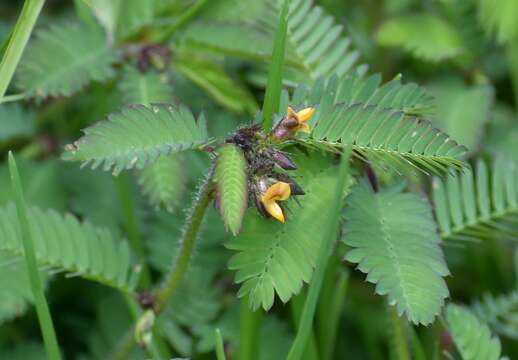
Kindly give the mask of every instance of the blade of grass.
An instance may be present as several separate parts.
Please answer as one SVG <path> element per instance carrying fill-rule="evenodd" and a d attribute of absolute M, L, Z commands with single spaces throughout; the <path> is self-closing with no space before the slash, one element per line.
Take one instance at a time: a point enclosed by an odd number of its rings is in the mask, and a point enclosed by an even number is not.
<path fill-rule="evenodd" d="M 221 332 L 219 328 L 216 328 L 214 337 L 215 341 L 217 360 L 226 360 L 226 356 L 225 356 L 223 340 Z"/>
<path fill-rule="evenodd" d="M 317 315 L 318 325 L 318 333 L 319 347 L 322 360 L 332 360 L 335 346 L 340 318 L 345 306 L 345 299 L 349 276 L 348 272 L 340 267 L 339 259 L 333 256 L 324 283 L 322 290 L 321 298 L 319 302 Z"/>
<path fill-rule="evenodd" d="M 4 55 L 0 64 L 0 99 L 4 96 L 10 83 L 22 55 L 24 49 L 28 41 L 33 28 L 44 4 L 45 0 L 26 0 L 9 41 Z"/>
<path fill-rule="evenodd" d="M 307 295 L 307 291 L 302 291 L 302 292 L 293 297 L 290 301 L 290 306 L 293 320 L 294 320 L 295 327 L 299 327 L 302 312 L 304 305 L 304 301 Z M 319 359 L 314 331 L 312 331 L 310 335 L 309 341 L 306 350 L 304 351 L 303 360 L 317 360 Z"/>
<path fill-rule="evenodd" d="M 351 150 L 348 146 L 342 155 L 336 186 L 334 190 L 335 198 L 329 209 L 329 214 L 327 227 L 325 228 L 321 246 L 319 250 L 316 266 L 304 306 L 299 327 L 294 341 L 287 358 L 289 360 L 299 360 L 306 348 L 312 329 L 313 320 L 317 305 L 319 295 L 333 242 L 336 240 L 336 232 L 340 217 L 343 201 L 343 190 L 346 183 L 346 179 L 349 175 L 349 161 L 351 154 Z"/>
<path fill-rule="evenodd" d="M 46 299 L 37 265 L 33 239 L 30 228 L 26 206 L 21 183 L 14 156 L 9 151 L 8 159 L 12 188 L 14 193 L 19 225 L 21 232 L 24 251 L 31 289 L 35 300 L 37 315 L 42 333 L 48 359 L 53 360 L 59 360 L 61 357 L 52 319 Z"/>
<path fill-rule="evenodd" d="M 239 360 L 254 360 L 259 359 L 260 345 L 260 338 L 259 334 L 263 316 L 262 310 L 252 311 L 249 302 L 248 297 L 243 297 L 240 302 L 240 328 L 239 351 Z"/>
<path fill-rule="evenodd" d="M 279 111 L 280 99 L 282 84 L 284 59 L 289 8 L 291 0 L 285 0 L 282 9 L 280 18 L 273 49 L 272 57 L 272 61 L 270 65 L 263 107 L 263 129 L 268 132 L 271 129 L 273 120 L 273 114 Z"/>

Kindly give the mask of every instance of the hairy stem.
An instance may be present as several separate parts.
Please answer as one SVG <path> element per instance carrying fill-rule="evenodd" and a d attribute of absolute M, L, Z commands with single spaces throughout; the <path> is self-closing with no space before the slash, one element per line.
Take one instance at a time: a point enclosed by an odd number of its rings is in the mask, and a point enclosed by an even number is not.
<path fill-rule="evenodd" d="M 158 315 L 165 307 L 177 288 L 186 273 L 194 248 L 195 243 L 207 208 L 212 197 L 213 185 L 213 168 L 211 170 L 200 188 L 194 202 L 194 204 L 187 218 L 185 227 L 181 241 L 181 246 L 177 257 L 174 259 L 172 269 L 166 276 L 161 286 L 158 290 L 155 296 L 155 313 Z M 123 359 L 127 359 L 135 344 L 135 340 L 133 335 L 134 327 L 132 327 L 120 342 L 111 358 L 116 360 Z M 152 330 L 155 336 L 156 322 Z"/>
<path fill-rule="evenodd" d="M 166 305 L 183 279 L 191 259 L 195 243 L 208 205 L 211 199 L 214 186 L 213 179 L 213 171 L 212 169 L 200 188 L 198 193 L 194 201 L 194 204 L 187 218 L 182 238 L 180 241 L 180 250 L 176 258 L 174 259 L 172 269 L 166 276 L 161 286 L 156 294 L 156 298 L 155 307 L 159 313 Z"/>
<path fill-rule="evenodd" d="M 48 359 L 53 360 L 59 360 L 61 357 L 53 323 L 44 292 L 36 260 L 33 236 L 31 231 L 24 197 L 21 182 L 13 154 L 9 151 L 9 167 L 13 191 L 15 195 L 17 214 L 22 237 L 25 259 L 28 271 L 29 280 L 31 288 L 35 301 L 37 315 L 42 333 Z"/>
<path fill-rule="evenodd" d="M 2 99 L 5 94 L 20 60 L 24 49 L 28 41 L 33 28 L 44 4 L 44 0 L 26 0 L 23 7 L 12 34 L 0 65 L 0 99 Z"/>

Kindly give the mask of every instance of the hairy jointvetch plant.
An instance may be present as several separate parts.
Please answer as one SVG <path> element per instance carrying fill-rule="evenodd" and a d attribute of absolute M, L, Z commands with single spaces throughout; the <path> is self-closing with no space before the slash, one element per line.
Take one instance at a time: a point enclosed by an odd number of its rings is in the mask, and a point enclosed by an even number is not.
<path fill-rule="evenodd" d="M 317 230 L 322 212 L 317 210 L 332 199 L 325 196 L 327 180 L 331 181 L 332 166 L 321 160 L 322 171 L 314 162 L 316 155 L 305 157 L 298 154 L 294 161 L 290 158 L 288 145 L 295 143 L 336 153 L 349 143 L 361 159 L 399 166 L 412 165 L 426 172 L 442 173 L 450 166 L 461 168 L 464 149 L 421 117 L 431 110 L 430 98 L 416 85 L 402 85 L 398 78 L 380 87 L 380 76 L 365 78 L 354 76 L 338 81 L 337 77 L 317 82 L 311 90 L 301 86 L 294 93 L 291 101 L 295 106 L 286 105 L 287 114 L 276 121 L 268 132 L 258 124 L 238 129 L 220 146 L 216 146 L 216 167 L 214 181 L 216 185 L 216 204 L 228 229 L 234 234 L 239 232 L 247 205 L 255 205 L 263 220 L 249 213 L 240 236 L 226 245 L 240 252 L 231 262 L 231 268 L 237 270 L 236 281 L 243 284 L 239 296 L 249 295 L 252 307 L 270 309 L 276 292 L 284 303 L 298 292 L 304 282 L 309 282 L 318 249 L 320 236 L 306 229 L 310 222 Z M 67 148 L 66 159 L 85 161 L 95 167 L 103 163 L 105 169 L 114 168 L 114 174 L 129 168 L 152 164 L 162 155 L 184 150 L 199 149 L 210 141 L 202 124 L 183 108 L 160 105 L 130 107 L 104 121 L 85 130 L 85 136 Z M 366 193 L 362 202 L 369 203 L 367 199 L 401 198 L 401 204 L 418 211 L 415 216 L 427 230 L 428 245 L 419 242 L 420 236 L 411 232 L 405 236 L 392 233 L 399 225 L 389 228 L 382 227 L 379 234 L 388 248 L 399 249 L 395 256 L 380 259 L 386 279 L 377 271 L 368 277 L 378 284 L 378 292 L 389 295 L 391 303 L 397 304 L 399 313 L 406 313 L 412 322 L 429 324 L 439 311 L 448 292 L 442 277 L 448 274 L 425 201 L 409 194 Z M 354 253 L 363 252 L 366 259 L 378 259 L 379 243 L 362 244 Z M 419 261 L 407 258 L 404 251 L 406 242 L 424 251 L 415 253 L 422 257 Z M 387 208 L 382 204 L 372 212 L 382 217 Z M 419 285 L 431 281 L 435 284 L 427 290 Z M 302 194 L 296 205 L 288 198 Z M 418 272 L 420 278 L 409 278 L 408 272 Z M 409 262 L 403 269 L 399 268 L 401 258 Z M 400 225 L 412 226 L 411 220 Z M 397 213 L 403 217 L 406 208 Z M 360 265 L 367 273 L 373 271 Z M 297 261 L 294 256 L 308 261 Z"/>

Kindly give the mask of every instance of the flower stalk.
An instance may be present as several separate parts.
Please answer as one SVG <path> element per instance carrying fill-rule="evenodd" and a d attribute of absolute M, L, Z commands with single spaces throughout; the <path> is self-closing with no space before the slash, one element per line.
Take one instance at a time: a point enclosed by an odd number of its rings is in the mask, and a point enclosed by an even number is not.
<path fill-rule="evenodd" d="M 187 218 L 186 224 L 181 241 L 179 254 L 174 260 L 171 271 L 167 274 L 161 286 L 156 294 L 154 306 L 157 315 L 164 308 L 183 279 L 191 259 L 195 243 L 207 208 L 212 198 L 214 188 L 213 175 L 213 168 L 200 188 L 194 201 L 194 205 L 191 210 Z"/>

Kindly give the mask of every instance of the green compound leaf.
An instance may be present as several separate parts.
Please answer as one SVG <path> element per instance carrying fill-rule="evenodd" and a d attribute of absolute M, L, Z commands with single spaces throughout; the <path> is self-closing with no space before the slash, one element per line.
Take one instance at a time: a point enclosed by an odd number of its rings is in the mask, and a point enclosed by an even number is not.
<path fill-rule="evenodd" d="M 443 277 L 449 274 L 440 245 L 440 241 L 432 215 L 431 207 L 425 199 L 417 194 L 403 193 L 393 189 L 389 189 L 376 193 L 365 182 L 354 188 L 347 200 L 345 215 L 346 220 L 343 241 L 353 248 L 346 255 L 346 260 L 358 264 L 359 270 L 367 274 L 367 281 L 376 284 L 376 292 L 381 295 L 387 295 L 389 304 L 395 305 L 400 316 L 404 313 L 412 323 L 425 325 L 431 323 L 439 312 L 449 294 Z"/>
<path fill-rule="evenodd" d="M 107 41 L 101 28 L 84 25 L 67 24 L 65 25 L 53 25 L 48 29 L 37 32 L 35 40 L 28 44 L 27 51 L 20 65 L 18 80 L 18 86 L 25 92 L 32 96 L 42 97 L 55 96 L 68 96 L 80 90 L 92 81 L 104 81 L 115 75 L 112 65 L 120 58 L 118 52 L 108 47 Z"/>
<path fill-rule="evenodd" d="M 482 323 L 467 309 L 458 305 L 450 304 L 447 309 L 447 313 L 446 317 L 451 336 L 463 360 L 499 360 L 501 353 L 501 345 L 498 337 L 492 337 L 488 327 Z"/>
<path fill-rule="evenodd" d="M 285 212 L 287 219 L 284 224 L 274 220 L 261 218 L 255 210 L 249 209 L 240 235 L 227 243 L 226 247 L 239 252 L 230 260 L 229 268 L 236 271 L 235 282 L 242 284 L 238 296 L 249 296 L 251 307 L 256 309 L 262 306 L 266 311 L 273 306 L 275 294 L 285 303 L 295 294 L 299 292 L 304 283 L 308 283 L 311 279 L 322 238 L 322 227 L 328 223 L 326 213 L 321 210 L 332 201 L 335 194 L 328 190 L 336 184 L 336 166 L 331 165 L 330 159 L 314 153 L 309 156 L 299 155 L 293 158 L 299 166 L 299 170 L 290 172 L 307 194 L 298 197 L 300 206 L 291 200 L 288 202 L 289 210 Z"/>
<path fill-rule="evenodd" d="M 461 35 L 455 28 L 445 21 L 437 16 L 426 14 L 412 14 L 391 19 L 382 24 L 377 34 L 377 40 L 380 45 L 394 47 L 401 47 L 412 54 L 417 58 L 435 62 L 456 58 L 465 52 Z"/>
<path fill-rule="evenodd" d="M 435 177 L 433 183 L 433 199 L 441 236 L 445 239 L 469 240 L 480 239 L 518 240 L 518 227 L 516 223 L 516 217 L 518 213 L 518 166 L 513 162 L 500 157 L 494 160 L 490 171 L 487 163 L 479 158 L 476 164 L 476 168 L 474 172 L 470 166 L 463 173 L 458 172 L 451 174 L 445 181 Z"/>
<path fill-rule="evenodd" d="M 430 97 L 421 88 L 414 84 L 401 84 L 399 76 L 382 86 L 379 74 L 368 77 L 350 76 L 340 80 L 336 76 L 330 79 L 317 81 L 314 86 L 309 89 L 302 85 L 297 88 L 290 102 L 298 108 L 304 106 L 317 106 L 317 111 L 309 122 L 312 132 L 309 137 L 300 137 L 299 142 L 325 148 L 341 148 L 344 144 L 353 146 L 356 156 L 396 168 L 412 166 L 426 173 L 442 174 L 448 171 L 449 166 L 460 168 L 464 165 L 461 159 L 467 149 L 453 140 L 446 134 L 433 127 L 431 123 L 423 118 L 423 114 L 428 114 L 433 107 Z"/>
<path fill-rule="evenodd" d="M 103 164 L 103 169 L 107 171 L 113 168 L 113 173 L 118 174 L 122 170 L 136 167 L 140 169 L 146 165 L 154 162 L 162 155 L 167 155 L 193 149 L 200 149 L 208 140 L 205 120 L 202 116 L 196 121 L 193 115 L 186 107 L 161 104 L 154 104 L 149 106 L 135 105 L 125 107 L 119 112 L 108 115 L 108 119 L 83 130 L 85 135 L 75 142 L 66 147 L 66 151 L 63 155 L 64 160 L 79 161 L 85 162 L 84 166 L 90 164 L 94 169 Z"/>
<path fill-rule="evenodd" d="M 219 149 L 219 155 L 217 159 L 215 171 L 215 177 L 217 184 L 217 195 L 219 198 L 220 211 L 226 226 L 234 235 L 237 235 L 240 229 L 247 206 L 248 195 L 247 188 L 247 173 L 246 162 L 243 153 L 240 148 L 232 144 L 226 144 Z"/>
<path fill-rule="evenodd" d="M 81 223 L 73 216 L 68 214 L 63 216 L 52 210 L 43 211 L 33 206 L 29 211 L 30 226 L 35 242 L 36 259 L 39 265 L 46 266 L 78 275 L 126 291 L 132 288 L 130 280 L 131 268 L 130 251 L 126 242 L 117 242 L 107 230 L 95 227 L 88 223 Z M 24 253 L 22 243 L 21 233 L 17 225 L 16 207 L 12 204 L 0 209 L 0 250 L 19 257 Z"/>
<path fill-rule="evenodd" d="M 319 6 L 315 6 L 313 0 L 292 0 L 289 14 L 287 44 L 294 49 L 298 61 L 304 69 L 296 78 L 301 80 L 304 74 L 307 78 L 304 83 L 312 83 L 319 78 L 334 75 L 341 77 L 348 73 L 352 73 L 358 66 L 360 52 L 354 49 L 351 38 L 345 35 L 343 26 L 336 23 L 335 19 Z M 281 2 L 274 0 L 270 0 L 278 3 Z"/>

